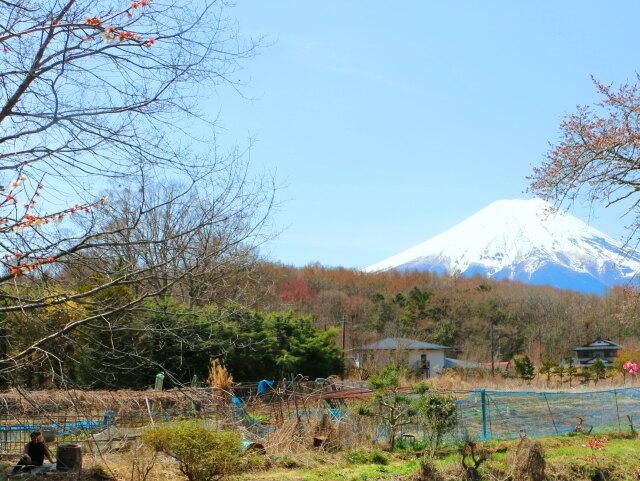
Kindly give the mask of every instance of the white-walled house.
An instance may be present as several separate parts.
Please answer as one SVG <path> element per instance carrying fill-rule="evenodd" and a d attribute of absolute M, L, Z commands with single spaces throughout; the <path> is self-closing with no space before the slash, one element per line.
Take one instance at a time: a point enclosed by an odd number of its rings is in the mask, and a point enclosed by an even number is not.
<path fill-rule="evenodd" d="M 382 366 L 391 362 L 406 366 L 409 370 L 417 372 L 426 377 L 441 373 L 445 366 L 445 352 L 452 348 L 416 340 L 395 337 L 393 338 L 386 338 L 376 342 L 356 347 L 351 350 L 353 360 L 356 368 L 360 368 L 368 366 Z"/>

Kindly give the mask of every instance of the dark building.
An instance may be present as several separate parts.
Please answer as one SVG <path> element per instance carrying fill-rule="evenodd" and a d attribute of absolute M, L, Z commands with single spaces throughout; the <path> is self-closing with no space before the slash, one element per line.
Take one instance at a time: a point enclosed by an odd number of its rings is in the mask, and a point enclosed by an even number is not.
<path fill-rule="evenodd" d="M 581 347 L 574 348 L 576 355 L 576 365 L 580 367 L 590 367 L 596 359 L 600 359 L 606 367 L 610 367 L 622 346 L 608 339 L 599 338 L 594 341 Z"/>

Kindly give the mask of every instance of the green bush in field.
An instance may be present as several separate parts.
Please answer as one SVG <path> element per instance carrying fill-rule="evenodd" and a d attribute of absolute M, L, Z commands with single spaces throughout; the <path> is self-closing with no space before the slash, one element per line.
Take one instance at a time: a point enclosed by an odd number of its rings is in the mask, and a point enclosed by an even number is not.
<path fill-rule="evenodd" d="M 421 381 L 416 384 L 412 387 L 413 392 L 420 394 L 424 394 L 427 392 L 431 389 L 431 384 L 425 381 Z"/>
<path fill-rule="evenodd" d="M 383 452 L 377 449 L 366 450 L 364 449 L 354 449 L 343 454 L 344 459 L 352 464 L 368 464 L 387 465 L 389 462 L 387 455 Z"/>
<path fill-rule="evenodd" d="M 229 476 L 241 473 L 257 466 L 260 462 L 258 457 L 251 453 L 244 453 L 240 437 L 236 433 L 225 431 L 213 431 L 206 428 L 198 421 L 185 421 L 155 427 L 146 431 L 143 436 L 143 441 L 158 451 L 166 454 L 178 461 L 180 471 L 191 481 L 217 481 Z"/>
<path fill-rule="evenodd" d="M 433 392 L 422 396 L 415 402 L 416 416 L 416 422 L 423 430 L 425 434 L 424 442 L 426 442 L 425 456 L 430 462 L 434 459 L 436 451 L 441 447 L 445 436 L 456 428 L 457 422 L 457 413 L 454 396 L 450 394 Z"/>

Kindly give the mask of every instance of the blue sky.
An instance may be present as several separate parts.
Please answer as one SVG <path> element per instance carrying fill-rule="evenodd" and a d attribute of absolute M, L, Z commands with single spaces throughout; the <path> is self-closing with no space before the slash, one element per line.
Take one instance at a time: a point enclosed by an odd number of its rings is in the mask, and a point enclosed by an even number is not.
<path fill-rule="evenodd" d="M 628 1 L 608 4 L 592 1 L 533 2 L 445 2 L 409 1 L 395 2 L 338 0 L 323 2 L 279 1 L 240 1 L 228 13 L 237 19 L 241 33 L 253 36 L 265 35 L 270 43 L 259 56 L 246 62 L 239 78 L 250 81 L 243 98 L 226 88 L 211 96 L 211 109 L 220 111 L 219 140 L 224 147 L 256 138 L 251 157 L 255 169 L 274 173 L 280 186 L 278 209 L 272 218 L 282 234 L 261 249 L 270 260 L 301 266 L 315 261 L 328 266 L 365 267 L 425 240 L 458 223 L 495 200 L 526 197 L 527 177 L 556 137 L 561 116 L 597 99 L 590 75 L 611 83 L 632 81 L 639 66 L 637 20 L 640 16 L 640 3 Z M 618 211 L 584 209 L 574 208 L 574 214 L 615 238 L 623 238 L 625 222 Z"/>

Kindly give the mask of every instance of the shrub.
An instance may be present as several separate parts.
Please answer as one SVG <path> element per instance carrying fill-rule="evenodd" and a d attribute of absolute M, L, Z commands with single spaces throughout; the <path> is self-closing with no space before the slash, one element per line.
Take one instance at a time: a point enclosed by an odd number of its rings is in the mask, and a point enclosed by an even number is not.
<path fill-rule="evenodd" d="M 374 448 L 373 450 L 369 451 L 369 463 L 373 464 L 384 465 L 388 465 L 389 461 L 387 455 L 383 452 Z"/>
<path fill-rule="evenodd" d="M 425 381 L 422 381 L 417 383 L 413 386 L 413 391 L 416 393 L 420 394 L 424 394 L 431 389 L 431 384 Z"/>
<path fill-rule="evenodd" d="M 225 477 L 243 472 L 258 465 L 259 460 L 254 453 L 244 453 L 240 437 L 233 432 L 221 431 L 213 431 L 205 428 L 200 422 L 192 421 L 185 421 L 180 423 L 162 425 L 148 430 L 143 434 L 143 440 L 157 451 L 165 453 L 178 461 L 180 471 L 191 481 L 218 481 Z"/>
<path fill-rule="evenodd" d="M 426 446 L 426 442 L 421 440 L 409 439 L 405 437 L 400 437 L 395 440 L 394 446 L 394 450 L 400 451 L 411 452 L 421 452 L 425 450 Z"/>
<path fill-rule="evenodd" d="M 420 461 L 420 470 L 418 479 L 428 481 L 432 481 L 442 479 L 433 462 L 437 450 L 443 442 L 444 436 L 454 430 L 457 424 L 457 412 L 454 398 L 451 394 L 439 393 L 435 392 L 420 396 L 414 404 L 414 407 L 417 413 L 416 420 L 417 424 L 422 428 L 425 434 L 424 440 L 426 444 L 425 450 Z"/>
<path fill-rule="evenodd" d="M 457 424 L 457 412 L 454 398 L 451 394 L 441 393 L 432 393 L 422 396 L 416 401 L 415 406 L 417 414 L 416 422 L 424 430 L 426 443 L 425 458 L 432 462 L 437 450 L 441 445 L 445 436 L 456 428 Z"/>
<path fill-rule="evenodd" d="M 364 449 L 355 449 L 343 454 L 346 461 L 353 464 L 370 464 L 387 465 L 389 462 L 387 455 L 383 452 L 377 449 L 366 450 Z"/>

